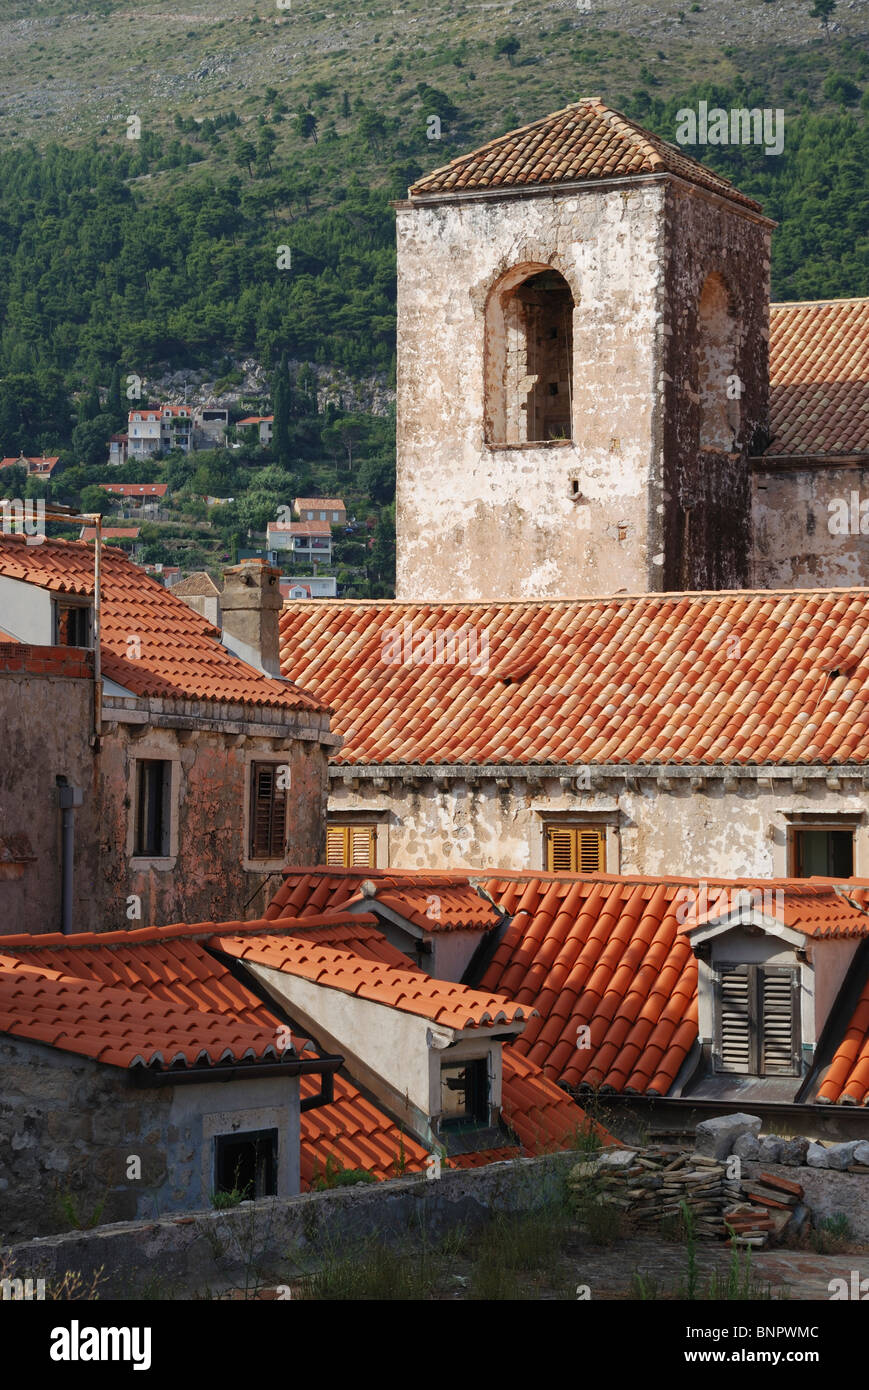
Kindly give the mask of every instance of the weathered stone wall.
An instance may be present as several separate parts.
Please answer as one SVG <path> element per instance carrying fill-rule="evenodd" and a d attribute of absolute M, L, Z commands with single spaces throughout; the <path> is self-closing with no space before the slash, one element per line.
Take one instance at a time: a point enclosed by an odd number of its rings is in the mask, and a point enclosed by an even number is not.
<path fill-rule="evenodd" d="M 0 1073 L 4 1082 L 0 1108 L 0 1245 L 22 1238 L 70 1229 L 73 1217 L 84 1225 L 154 1217 L 206 1207 L 210 1194 L 211 1135 L 230 1131 L 233 1111 L 242 1116 L 241 1130 L 280 1126 L 285 1153 L 284 1192 L 298 1191 L 299 1146 L 297 1077 L 149 1089 L 134 1089 L 126 1071 L 6 1035 L 0 1039 Z M 141 1159 L 141 1179 L 128 1178 L 130 1157 Z"/>
<path fill-rule="evenodd" d="M 667 197 L 666 227 L 661 254 L 666 260 L 664 397 L 665 401 L 663 506 L 665 518 L 665 571 L 658 586 L 670 591 L 745 587 L 748 581 L 751 536 L 749 459 L 761 431 L 768 429 L 769 269 L 770 230 L 764 222 L 685 186 L 670 184 Z M 717 322 L 714 311 L 703 322 L 700 309 L 715 281 L 725 297 L 729 328 Z"/>
<path fill-rule="evenodd" d="M 262 914 L 276 886 L 266 880 L 280 865 L 273 861 L 251 862 L 247 857 L 249 802 L 248 766 L 251 761 L 281 761 L 289 766 L 288 863 L 319 863 L 324 853 L 323 803 L 326 793 L 327 753 L 314 741 L 246 737 L 242 744 L 217 732 L 183 731 L 181 740 L 175 730 L 153 726 L 137 737 L 128 725 L 119 724 L 113 736 L 105 740 L 101 760 L 102 824 L 100 865 L 103 883 L 99 922 L 93 921 L 90 929 L 131 926 L 126 902 L 133 894 L 141 899 L 141 919 L 131 925 L 162 924 L 177 921 L 251 919 Z M 141 860 L 131 862 L 130 819 L 134 760 L 151 757 L 173 760 L 180 764 L 177 849 L 163 867 L 144 867 Z"/>
<path fill-rule="evenodd" d="M 235 734 L 205 727 L 165 727 L 182 717 L 142 711 L 146 724 L 120 723 L 107 703 L 100 751 L 92 749 L 93 687 L 90 677 L 54 674 L 54 669 L 8 670 L 0 665 L 0 719 L 6 750 L 0 762 L 0 838 L 25 835 L 33 858 L 18 869 L 0 860 L 0 933 L 59 931 L 61 926 L 61 824 L 56 779 L 61 774 L 83 793 L 82 805 L 74 809 L 73 931 L 108 930 L 182 921 L 251 919 L 261 914 L 275 890 L 273 875 L 284 862 L 248 860 L 249 765 L 252 760 L 281 762 L 289 766 L 288 863 L 299 865 L 323 860 L 329 755 L 316 736 L 290 737 L 283 726 L 256 725 L 257 734 Z M 173 762 L 173 838 L 167 858 L 149 862 L 134 857 L 135 759 L 164 759 Z"/>
<path fill-rule="evenodd" d="M 788 777 L 770 777 L 765 786 L 753 777 L 734 779 L 726 791 L 723 777 L 705 779 L 705 790 L 692 790 L 690 777 L 672 778 L 667 791 L 650 778 L 639 781 L 629 790 L 614 781 L 600 791 L 572 792 L 555 779 L 547 779 L 533 792 L 523 778 L 504 776 L 500 787 L 493 777 L 471 783 L 455 778 L 437 788 L 431 780 L 412 787 L 398 779 L 389 779 L 386 791 L 373 792 L 362 779 L 356 791 L 338 777 L 332 779 L 329 814 L 336 819 L 349 810 L 384 812 L 388 818 L 377 832 L 388 839 L 388 864 L 400 868 L 485 868 L 539 869 L 544 866 L 544 818 L 555 813 L 581 813 L 592 820 L 595 813 L 617 822 L 607 835 L 608 871 L 635 874 L 702 876 L 784 876 L 788 873 L 787 812 L 847 813 L 864 818 L 869 800 L 861 778 L 842 779 L 839 789 L 831 789 L 823 777 L 805 780 L 805 790 L 797 791 Z M 855 830 L 855 874 L 869 875 L 869 827 L 861 820 Z"/>
<path fill-rule="evenodd" d="M 659 343 L 663 185 L 618 188 L 399 208 L 398 227 L 397 597 L 404 600 L 491 599 L 577 595 L 659 587 L 648 561 L 659 547 L 660 518 L 649 508 Z M 573 295 L 573 440 L 499 448 L 485 443 L 487 320 L 491 320 L 492 298 L 522 269 L 530 275 L 548 266 L 561 273 Z"/>
<path fill-rule="evenodd" d="M 756 467 L 753 479 L 753 552 L 751 585 L 758 588 L 806 588 L 839 587 L 869 584 L 869 467 L 835 467 L 825 463 L 811 467 Z"/>
<path fill-rule="evenodd" d="M 60 1280 L 68 1269 L 82 1273 L 86 1284 L 102 1268 L 99 1299 L 137 1298 L 145 1291 L 162 1298 L 192 1296 L 257 1278 L 279 1282 L 293 1266 L 294 1253 L 342 1249 L 375 1238 L 390 1244 L 424 1231 L 434 1241 L 455 1228 L 477 1229 L 496 1214 L 533 1211 L 557 1199 L 577 1154 L 567 1152 L 533 1159 L 519 1159 L 470 1170 L 443 1171 L 438 1180 L 416 1177 L 241 1205 L 233 1210 L 200 1212 L 192 1222 L 155 1219 L 145 1224 L 125 1224 L 24 1242 L 11 1249 L 11 1274 Z"/>
<path fill-rule="evenodd" d="M 20 852 L 34 856 L 17 868 L 0 865 L 0 933 L 61 930 L 61 820 L 56 779 L 59 774 L 84 792 L 84 804 L 75 810 L 77 861 L 74 888 L 77 914 L 89 910 L 88 899 L 99 886 L 99 799 L 95 765 L 90 743 L 93 727 L 93 683 L 90 674 L 62 675 L 69 652 L 58 648 L 19 648 L 17 656 L 4 657 L 0 667 L 0 725 L 4 748 L 0 761 L 0 838 L 15 837 Z M 75 653 L 83 670 L 84 653 Z"/>

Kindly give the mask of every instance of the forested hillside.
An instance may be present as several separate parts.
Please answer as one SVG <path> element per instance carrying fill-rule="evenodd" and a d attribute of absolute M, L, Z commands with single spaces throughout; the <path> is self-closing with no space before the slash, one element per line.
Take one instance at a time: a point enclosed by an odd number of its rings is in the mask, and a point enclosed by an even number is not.
<path fill-rule="evenodd" d="M 395 348 L 394 226 L 391 205 L 416 175 L 521 123 L 592 92 L 672 141 L 678 108 L 697 104 L 782 108 L 785 116 L 784 152 L 773 157 L 757 146 L 709 146 L 694 152 L 756 198 L 780 224 L 773 241 L 773 297 L 780 299 L 869 295 L 869 50 L 854 40 L 869 12 L 864 0 L 846 9 L 839 33 L 807 18 L 810 4 L 750 6 L 746 40 L 728 44 L 721 3 L 663 8 L 655 38 L 617 28 L 613 5 L 602 16 L 546 4 L 481 14 L 460 5 L 423 34 L 419 9 L 360 13 L 343 6 L 331 27 L 317 11 L 291 17 L 245 0 L 248 19 L 231 23 L 202 9 L 202 23 L 181 33 L 184 16 L 155 30 L 147 15 L 105 2 L 79 30 L 63 5 L 49 3 L 46 20 L 5 22 L 24 68 L 38 61 L 53 105 L 7 90 L 0 116 L 7 146 L 0 157 L 0 447 L 3 453 L 63 453 L 69 492 L 72 466 L 96 467 L 125 407 L 117 386 L 126 377 L 252 356 L 274 374 L 281 355 L 391 380 Z M 341 485 L 321 435 L 336 419 L 322 419 L 305 383 L 296 394 L 295 453 L 271 461 L 301 479 Z M 368 416 L 356 419 L 359 447 L 351 474 L 364 503 L 368 462 L 375 510 L 389 502 L 390 444 Z M 73 75 L 94 67 L 88 32 L 107 50 L 130 37 L 148 36 L 131 70 L 148 69 L 151 79 L 116 95 L 121 69 L 93 69 L 96 94 L 88 103 Z M 781 37 L 772 47 L 763 32 L 778 25 Z M 340 23 L 355 42 L 341 48 Z"/>

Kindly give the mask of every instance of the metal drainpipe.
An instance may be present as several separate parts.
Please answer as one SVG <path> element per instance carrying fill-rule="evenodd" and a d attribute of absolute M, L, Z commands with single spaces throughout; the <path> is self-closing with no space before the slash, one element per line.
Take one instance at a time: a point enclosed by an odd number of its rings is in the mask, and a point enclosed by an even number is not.
<path fill-rule="evenodd" d="M 81 805 L 83 797 L 81 789 L 71 786 L 65 777 L 57 777 L 60 810 L 62 815 L 61 920 L 61 931 L 64 935 L 72 933 L 74 848 L 74 808 Z"/>

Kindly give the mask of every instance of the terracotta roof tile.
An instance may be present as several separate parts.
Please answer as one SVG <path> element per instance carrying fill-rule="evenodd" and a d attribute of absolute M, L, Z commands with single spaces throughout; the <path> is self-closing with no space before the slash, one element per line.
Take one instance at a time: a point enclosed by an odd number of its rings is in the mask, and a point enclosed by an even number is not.
<path fill-rule="evenodd" d="M 869 979 L 867 979 L 848 1027 L 818 1090 L 817 1099 L 822 1104 L 831 1103 L 861 1105 L 869 1105 Z"/>
<path fill-rule="evenodd" d="M 372 902 L 361 895 L 361 884 L 367 880 L 376 887 L 376 901 L 401 915 L 426 932 L 440 932 L 460 930 L 486 931 L 501 919 L 496 909 L 477 892 L 468 876 L 445 873 L 404 873 L 394 870 L 312 868 L 286 870 L 281 886 L 267 908 L 265 916 L 269 921 L 346 907 L 349 903 Z"/>
<path fill-rule="evenodd" d="M 869 298 L 776 304 L 770 305 L 770 400 L 772 441 L 765 455 L 847 455 L 869 452 Z"/>
<path fill-rule="evenodd" d="M 434 979 L 415 969 L 362 957 L 356 951 L 340 949 L 313 939 L 309 932 L 278 936 L 238 936 L 219 934 L 214 937 L 214 947 L 243 961 L 268 966 L 309 980 L 320 985 L 420 1016 L 447 1027 L 458 1029 L 503 1027 L 528 1018 L 530 1011 L 497 994 L 469 989 L 459 984 Z"/>
<path fill-rule="evenodd" d="M 460 193 L 466 191 L 539 186 L 668 172 L 756 211 L 760 205 L 738 191 L 729 181 L 691 158 L 677 145 L 670 144 L 605 105 L 598 97 L 586 98 L 498 138 L 419 179 L 409 190 L 409 198 Z"/>
<path fill-rule="evenodd" d="M 325 706 L 315 697 L 289 683 L 267 678 L 221 646 L 218 631 L 173 593 L 133 564 L 120 550 L 105 547 L 101 559 L 101 653 L 103 674 L 138 696 L 229 702 L 322 712 Z M 0 541 L 0 575 L 28 582 L 57 593 L 93 594 L 93 550 L 86 543 L 49 540 L 30 547 L 23 536 L 1 536 Z M 131 656 L 130 635 L 138 636 L 140 656 Z"/>
<path fill-rule="evenodd" d="M 869 589 L 731 591 L 480 604 L 413 604 L 390 601 L 293 601 L 286 604 L 280 619 L 282 671 L 336 710 L 332 725 L 346 740 L 335 762 L 390 765 L 538 763 L 805 764 L 864 763 L 869 755 Z M 485 670 L 457 662 L 384 661 L 390 633 L 459 632 L 472 628 L 487 632 L 488 662 Z M 734 638 L 740 643 L 741 659 L 722 663 L 709 658 Z"/>

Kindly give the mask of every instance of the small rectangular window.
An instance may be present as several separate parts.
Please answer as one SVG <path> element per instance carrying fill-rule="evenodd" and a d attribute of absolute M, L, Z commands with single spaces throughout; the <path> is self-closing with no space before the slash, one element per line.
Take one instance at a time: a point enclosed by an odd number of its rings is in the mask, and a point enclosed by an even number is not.
<path fill-rule="evenodd" d="M 331 866 L 354 867 L 376 867 L 376 826 L 328 825 L 326 835 L 326 864 Z"/>
<path fill-rule="evenodd" d="M 854 829 L 841 827 L 800 828 L 793 830 L 793 861 L 792 872 L 794 877 L 815 877 L 850 878 L 854 872 Z"/>
<path fill-rule="evenodd" d="M 441 1124 L 453 1127 L 484 1125 L 489 1122 L 489 1085 L 487 1060 L 483 1058 L 457 1063 L 444 1063 L 441 1067 Z"/>
<path fill-rule="evenodd" d="M 281 772 L 285 764 L 254 762 L 251 768 L 250 858 L 281 859 L 285 856 L 287 792 L 281 784 Z"/>
<path fill-rule="evenodd" d="M 275 1129 L 214 1136 L 214 1165 L 215 1193 L 241 1193 L 243 1201 L 276 1195 L 277 1151 L 278 1133 Z"/>
<path fill-rule="evenodd" d="M 135 856 L 160 858 L 169 856 L 171 765 L 169 760 L 138 760 L 136 767 L 136 813 L 134 851 Z"/>
<path fill-rule="evenodd" d="M 63 603 L 57 602 L 55 608 L 56 631 L 55 638 L 55 645 L 89 648 L 92 644 L 91 629 L 91 608 L 87 605 Z"/>
<path fill-rule="evenodd" d="M 548 824 L 546 828 L 546 869 L 551 872 L 601 873 L 605 871 L 606 855 L 606 836 L 605 827 L 599 825 L 567 826 Z"/>

